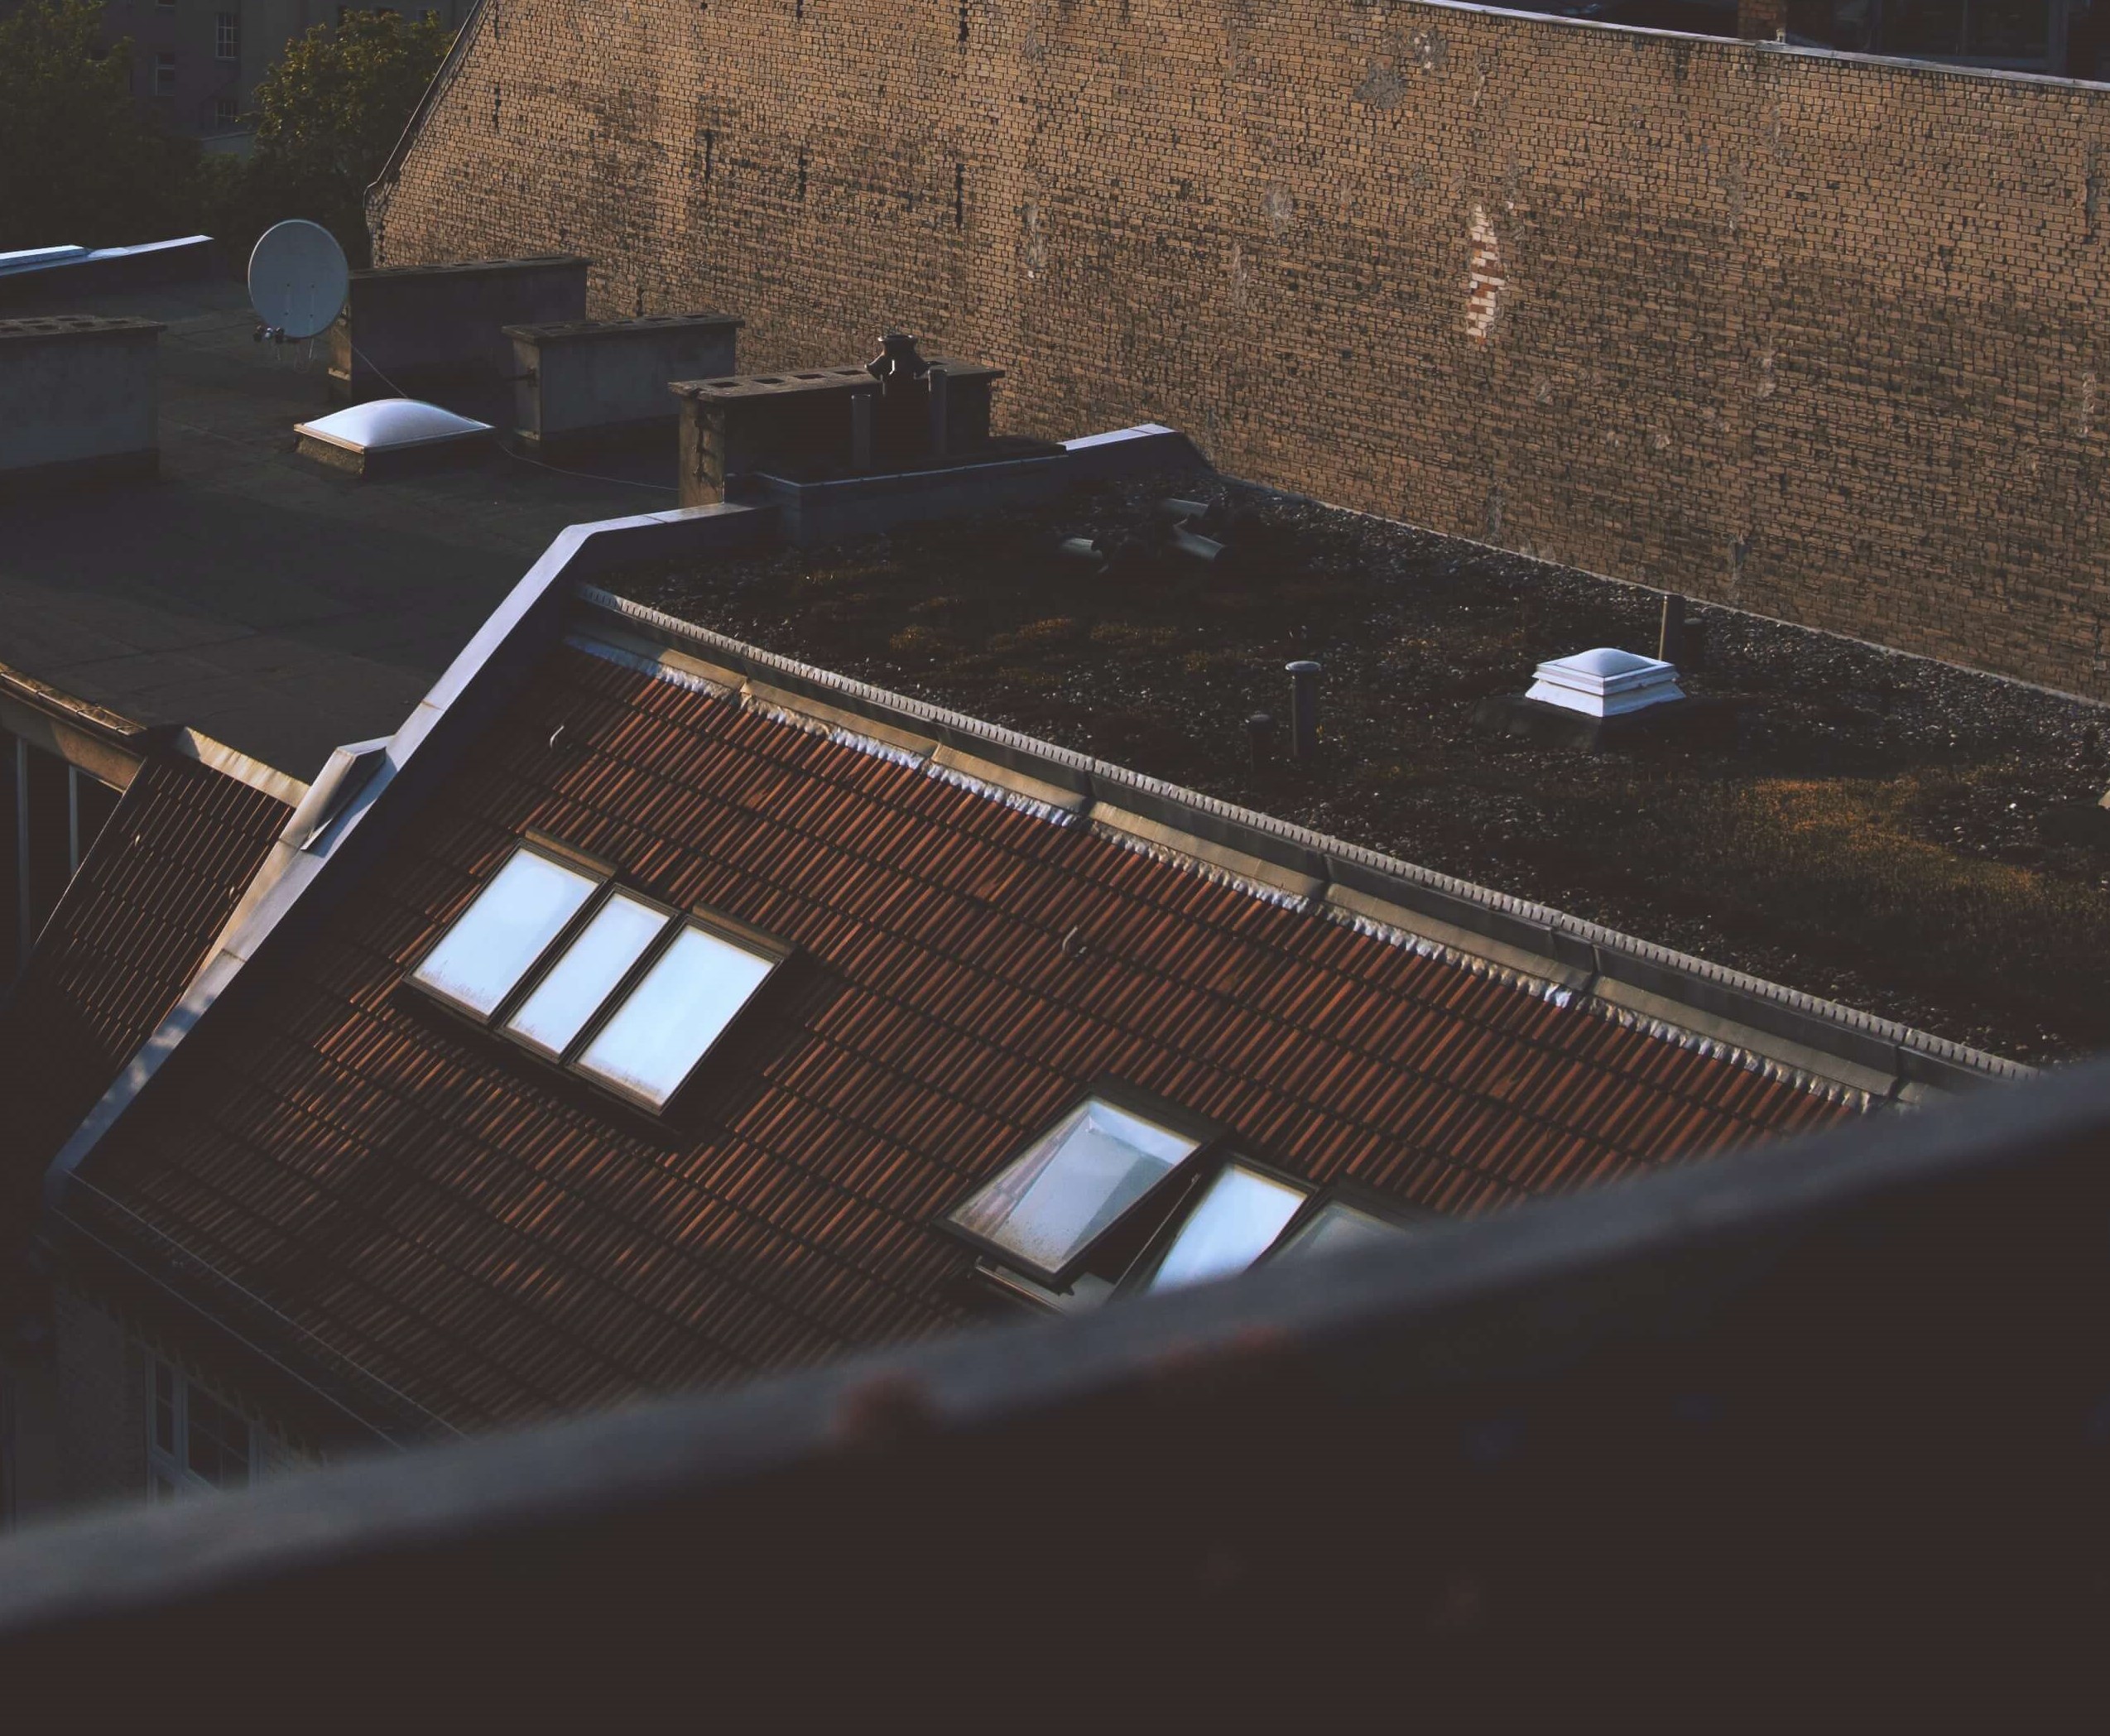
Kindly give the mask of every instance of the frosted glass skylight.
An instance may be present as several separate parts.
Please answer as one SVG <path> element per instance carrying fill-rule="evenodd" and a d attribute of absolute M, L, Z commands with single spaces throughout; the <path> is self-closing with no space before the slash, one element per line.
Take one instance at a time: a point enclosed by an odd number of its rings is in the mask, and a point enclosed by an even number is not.
<path fill-rule="evenodd" d="M 1227 1277 L 1247 1269 L 1271 1247 L 1309 1196 L 1308 1190 L 1233 1161 L 1220 1170 L 1181 1222 L 1144 1288 L 1159 1291 Z"/>
<path fill-rule="evenodd" d="M 562 1056 L 606 999 L 665 929 L 670 919 L 666 911 L 627 892 L 616 890 L 611 895 L 507 1022 L 506 1029 L 554 1059 Z"/>
<path fill-rule="evenodd" d="M 1398 1225 L 1338 1199 L 1324 1204 L 1285 1242 L 1273 1258 L 1278 1260 L 1333 1253 L 1340 1250 L 1366 1247 L 1395 1239 L 1406 1233 Z"/>
<path fill-rule="evenodd" d="M 457 415 L 434 404 L 404 397 L 368 401 L 309 422 L 296 424 L 295 431 L 358 453 L 383 452 L 483 436 L 492 432 L 493 425 Z"/>
<path fill-rule="evenodd" d="M 952 1214 L 952 1223 L 1030 1273 L 1059 1286 L 1096 1239 L 1172 1169 L 1196 1150 L 1199 1142 L 1098 1098 L 1086 1100 Z"/>
<path fill-rule="evenodd" d="M 691 924 L 684 929 L 590 1041 L 575 1064 L 581 1071 L 656 1110 L 668 1104 L 708 1051 L 780 961 Z"/>
<path fill-rule="evenodd" d="M 413 979 L 473 1013 L 488 1017 L 597 890 L 595 878 L 532 849 L 519 849 L 418 966 Z"/>

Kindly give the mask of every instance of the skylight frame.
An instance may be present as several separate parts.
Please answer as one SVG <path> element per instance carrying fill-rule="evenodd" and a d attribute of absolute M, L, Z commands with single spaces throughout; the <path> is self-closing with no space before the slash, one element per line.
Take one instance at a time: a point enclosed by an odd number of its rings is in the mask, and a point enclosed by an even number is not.
<path fill-rule="evenodd" d="M 525 830 L 457 913 L 408 965 L 402 983 L 448 1012 L 546 1066 L 658 1121 L 666 1119 L 712 1057 L 734 1032 L 796 950 L 793 943 L 706 906 L 681 906 L 652 894 L 619 875 L 613 865 L 537 831 Z M 586 1051 L 685 931 L 691 928 L 765 961 L 768 968 L 662 1100 L 579 1065 Z M 580 906 L 488 1013 L 417 976 L 427 958 L 447 940 L 483 892 L 523 851 L 597 882 Z M 659 931 L 603 998 L 560 1054 L 510 1026 L 512 1019 L 550 974 L 559 967 L 610 901 L 619 896 L 645 906 L 664 918 Z"/>
<path fill-rule="evenodd" d="M 948 1205 L 935 1226 L 1008 1273 L 1017 1274 L 1051 1291 L 1066 1294 L 1091 1264 L 1095 1253 L 1154 1209 L 1161 1210 L 1231 1135 L 1228 1128 L 1122 1080 L 1103 1078 L 1069 1096 L 1059 1108 Z M 1027 1260 L 1017 1251 L 958 1222 L 955 1215 L 1074 1113 L 1095 1099 L 1192 1142 L 1194 1147 L 1058 1268 L 1044 1267 Z"/>
<path fill-rule="evenodd" d="M 796 950 L 791 942 L 703 906 L 670 911 L 675 917 L 574 1038 L 561 1064 L 568 1074 L 659 1120 L 669 1117 L 710 1060 L 738 1028 Z M 767 961 L 769 968 L 662 1099 L 656 1099 L 610 1077 L 586 1070 L 581 1064 L 587 1051 L 685 931 L 692 928 Z"/>
<path fill-rule="evenodd" d="M 1273 1261 L 1324 1209 L 1337 1204 L 1378 1219 L 1409 1238 L 1425 1233 L 1440 1220 L 1439 1215 L 1406 1204 L 1355 1181 L 1343 1178 L 1316 1189 L 1301 1209 L 1286 1225 L 1255 1267 Z"/>
<path fill-rule="evenodd" d="M 570 929 L 545 954 L 488 1022 L 494 1034 L 550 1065 L 571 1070 L 570 1065 L 612 1010 L 622 1003 L 670 943 L 689 912 L 612 876 L 582 910 Z M 512 1028 L 512 1022 L 548 976 L 559 968 L 604 907 L 618 895 L 645 906 L 661 915 L 661 928 L 604 996 L 564 1048 L 554 1051 L 526 1034 Z M 603 1085 L 598 1076 L 582 1074 L 592 1084 Z"/>
<path fill-rule="evenodd" d="M 408 964 L 402 979 L 410 988 L 460 1017 L 487 1029 L 510 1016 L 528 985 L 537 981 L 553 959 L 560 956 L 602 904 L 616 875 L 611 865 L 535 831 L 520 833 L 502 861 L 484 877 L 469 898 Z M 468 914 L 518 856 L 530 853 L 596 882 L 579 907 L 488 1012 L 420 976 L 427 961 L 454 935 Z"/>
<path fill-rule="evenodd" d="M 1220 1176 L 1232 1167 L 1245 1171 L 1297 1192 L 1302 1198 L 1275 1236 L 1242 1270 L 1252 1271 L 1266 1262 L 1300 1224 L 1315 1213 L 1315 1203 L 1332 1191 L 1329 1188 L 1252 1155 L 1247 1148 L 1229 1141 L 1218 1145 L 1206 1164 L 1195 1172 L 1185 1196 L 1178 1202 L 1122 1277 L 1110 1299 L 1117 1301 L 1150 1293 L 1152 1282 L 1172 1247 Z M 1240 1274 L 1225 1273 L 1225 1279 Z"/>

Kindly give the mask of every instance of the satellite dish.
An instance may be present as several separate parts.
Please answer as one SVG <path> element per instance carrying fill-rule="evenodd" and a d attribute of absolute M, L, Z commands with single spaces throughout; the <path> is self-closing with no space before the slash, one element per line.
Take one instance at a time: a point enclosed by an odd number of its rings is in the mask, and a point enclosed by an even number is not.
<path fill-rule="evenodd" d="M 348 268 L 343 251 L 329 232 L 310 220 L 289 219 L 273 226 L 257 240 L 248 264 L 248 283 L 252 305 L 263 326 L 276 337 L 291 339 L 310 339 L 328 330 L 343 309 L 348 289 Z"/>

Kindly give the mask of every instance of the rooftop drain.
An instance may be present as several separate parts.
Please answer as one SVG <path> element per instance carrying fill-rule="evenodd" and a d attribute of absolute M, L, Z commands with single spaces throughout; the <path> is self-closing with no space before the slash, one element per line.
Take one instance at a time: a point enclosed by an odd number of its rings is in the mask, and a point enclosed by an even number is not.
<path fill-rule="evenodd" d="M 479 458 L 489 444 L 493 425 L 459 416 L 434 404 L 406 397 L 368 401 L 296 427 L 300 454 L 356 475 L 371 478 L 417 474 Z"/>

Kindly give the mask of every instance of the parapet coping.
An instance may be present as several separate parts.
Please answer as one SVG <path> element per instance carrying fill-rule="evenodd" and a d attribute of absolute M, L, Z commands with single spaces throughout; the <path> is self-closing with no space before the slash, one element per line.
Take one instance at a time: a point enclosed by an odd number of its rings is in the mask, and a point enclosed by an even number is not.
<path fill-rule="evenodd" d="M 2103 84 L 2062 75 L 1866 51 L 1840 50 L 1819 45 L 1763 40 L 1757 41 L 1547 14 L 1458 0 L 1410 0 L 1414 6 L 1623 36 L 1668 38 L 1706 47 L 1755 55 L 1771 55 L 1853 64 L 1883 70 L 1904 70 L 2060 86 L 2101 94 Z"/>
<path fill-rule="evenodd" d="M 1105 836 L 1285 906 L 1324 916 L 1507 980 L 1562 1006 L 1574 1006 L 1862 1106 L 1900 1104 L 2035 1074 L 2027 1065 L 1688 955 L 984 721 L 759 648 L 587 584 L 574 586 L 584 633 L 605 642 L 618 660 L 651 667 L 853 745 L 964 784 L 1060 825 L 1087 824 Z"/>
<path fill-rule="evenodd" d="M 142 318 L 78 315 L 58 315 L 0 320 L 0 342 L 46 342 L 125 334 L 151 335 L 166 330 L 166 323 Z"/>
<path fill-rule="evenodd" d="M 547 269 L 564 265 L 590 267 L 592 262 L 585 257 L 564 252 L 499 258 L 450 262 L 439 263 L 370 267 L 353 271 L 349 275 L 353 282 L 419 276 L 488 274 Z"/>
<path fill-rule="evenodd" d="M 804 393 L 877 392 L 880 382 L 862 365 L 804 370 L 787 369 L 774 373 L 717 377 L 669 382 L 668 390 L 678 397 L 719 402 Z"/>
<path fill-rule="evenodd" d="M 668 329 L 742 328 L 747 324 L 743 317 L 725 313 L 704 312 L 697 314 L 653 315 L 611 320 L 583 320 L 503 325 L 500 329 L 504 334 L 545 344 L 560 341 L 642 335 Z"/>

